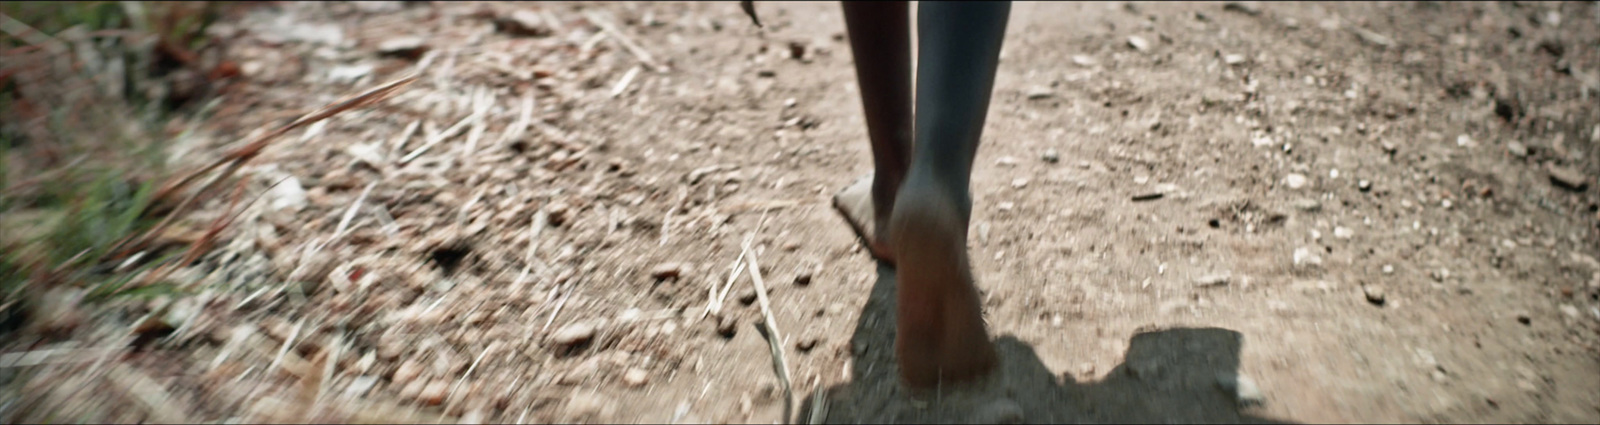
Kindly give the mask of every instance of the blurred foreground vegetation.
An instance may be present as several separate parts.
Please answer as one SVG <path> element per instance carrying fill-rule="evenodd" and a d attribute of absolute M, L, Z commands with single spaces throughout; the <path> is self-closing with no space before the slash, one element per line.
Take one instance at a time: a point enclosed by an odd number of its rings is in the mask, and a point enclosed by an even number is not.
<path fill-rule="evenodd" d="M 227 77 L 224 64 L 203 62 L 201 53 L 216 46 L 204 31 L 218 17 L 219 7 L 213 2 L 104 2 L 0 2 L 0 150 L 0 336 L 26 327 L 49 332 L 49 321 L 79 305 L 140 295 L 171 294 L 174 286 L 160 283 L 132 285 L 135 276 L 170 259 L 154 246 L 131 246 L 127 244 L 150 230 L 166 209 L 154 195 L 166 175 L 164 148 L 187 132 L 167 127 L 175 113 L 202 114 L 206 111 L 194 86 Z"/>

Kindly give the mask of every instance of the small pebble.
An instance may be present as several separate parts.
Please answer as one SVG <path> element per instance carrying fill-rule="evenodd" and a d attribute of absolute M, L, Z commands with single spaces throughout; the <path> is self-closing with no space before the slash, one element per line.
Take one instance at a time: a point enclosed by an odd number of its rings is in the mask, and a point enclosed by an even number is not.
<path fill-rule="evenodd" d="M 1160 192 L 1149 192 L 1137 194 L 1131 197 L 1131 200 L 1138 202 L 1154 200 L 1159 199 L 1164 197 L 1164 193 Z"/>
<path fill-rule="evenodd" d="M 629 387 L 639 387 L 645 385 L 648 381 L 648 371 L 638 368 L 630 368 L 623 374 L 623 382 Z"/>
<path fill-rule="evenodd" d="M 1127 45 L 1130 47 L 1142 52 L 1148 51 L 1150 47 L 1149 42 L 1144 38 L 1137 36 L 1130 36 L 1127 40 Z"/>
<path fill-rule="evenodd" d="M 450 384 L 448 380 L 442 379 L 436 379 L 426 385 L 417 396 L 417 400 L 425 405 L 434 406 L 442 404 L 449 390 Z"/>
<path fill-rule="evenodd" d="M 1367 301 L 1375 305 L 1380 306 L 1384 305 L 1385 301 L 1385 294 L 1381 286 L 1375 285 L 1362 285 L 1363 292 Z"/>
<path fill-rule="evenodd" d="M 1240 13 L 1252 16 L 1260 15 L 1261 11 L 1261 7 L 1259 2 L 1251 1 L 1232 1 L 1224 4 L 1222 8 L 1226 11 Z"/>
<path fill-rule="evenodd" d="M 1304 187 L 1307 183 L 1307 177 L 1297 173 L 1291 173 L 1285 177 L 1284 181 L 1288 188 L 1293 189 L 1299 189 Z"/>
<path fill-rule="evenodd" d="M 1553 184 L 1568 190 L 1581 192 L 1587 189 L 1588 183 L 1588 177 L 1581 172 L 1568 168 L 1551 164 L 1547 166 L 1549 178 Z"/>
<path fill-rule="evenodd" d="M 1047 87 L 1035 87 L 1028 90 L 1025 97 L 1030 100 L 1042 100 L 1051 98 L 1055 96 L 1055 92 Z"/>
<path fill-rule="evenodd" d="M 610 405 L 609 400 L 598 394 L 585 391 L 579 391 L 574 393 L 568 401 L 565 409 L 567 414 L 571 416 L 578 417 L 594 416 L 598 419 L 604 419 L 610 409 L 608 406 Z"/>
<path fill-rule="evenodd" d="M 1042 160 L 1048 163 L 1054 164 L 1059 162 L 1060 158 L 1059 152 L 1054 149 L 1047 149 L 1041 157 Z"/>
<path fill-rule="evenodd" d="M 1263 404 L 1265 400 L 1264 395 L 1253 379 L 1240 374 L 1222 373 L 1217 376 L 1217 385 L 1232 396 L 1240 407 Z"/>
<path fill-rule="evenodd" d="M 1358 189 L 1363 192 L 1367 192 L 1370 191 L 1372 186 L 1370 181 L 1366 180 L 1360 180 L 1358 183 Z"/>
<path fill-rule="evenodd" d="M 1016 158 L 1008 156 L 1004 156 L 997 159 L 995 163 L 1000 166 L 1011 167 L 1020 163 Z"/>
<path fill-rule="evenodd" d="M 725 338 L 731 338 L 736 335 L 738 326 L 737 320 L 729 316 L 722 316 L 717 319 L 716 328 L 718 334 Z"/>
<path fill-rule="evenodd" d="M 1387 275 L 1388 274 L 1392 274 L 1395 270 L 1393 265 L 1389 264 L 1386 264 L 1382 266 L 1382 273 Z"/>
<path fill-rule="evenodd" d="M 1336 238 L 1343 239 L 1349 239 L 1353 237 L 1354 233 L 1352 229 L 1345 227 L 1340 226 L 1336 226 L 1333 233 Z"/>
<path fill-rule="evenodd" d="M 682 263 L 672 262 L 659 264 L 650 270 L 650 275 L 657 280 L 676 279 L 680 277 L 685 267 Z"/>
<path fill-rule="evenodd" d="M 1226 285 L 1230 281 L 1230 276 L 1223 274 L 1215 274 L 1203 276 L 1194 280 L 1195 287 L 1209 287 Z"/>
<path fill-rule="evenodd" d="M 427 383 L 425 381 L 417 380 L 401 387 L 398 395 L 403 399 L 417 399 L 420 395 Z"/>
<path fill-rule="evenodd" d="M 1519 158 L 1528 156 L 1529 152 L 1528 148 L 1523 143 L 1516 141 L 1510 141 L 1507 145 L 1507 151 L 1511 154 Z"/>
<path fill-rule="evenodd" d="M 497 23 L 500 29 L 514 35 L 538 36 L 547 35 L 551 32 L 547 25 L 538 12 L 524 9 L 515 11 L 499 20 Z"/>
<path fill-rule="evenodd" d="M 571 386 L 581 384 L 589 378 L 599 374 L 599 359 L 596 357 L 592 357 L 575 366 L 560 377 L 557 381 L 558 384 Z"/>
<path fill-rule="evenodd" d="M 1021 189 L 1026 187 L 1030 180 L 1026 178 L 1016 178 L 1011 183 L 1012 187 L 1016 189 Z"/>
<path fill-rule="evenodd" d="M 1524 325 L 1531 325 L 1531 317 L 1529 313 L 1525 312 L 1518 312 L 1516 315 L 1516 321 Z"/>
<path fill-rule="evenodd" d="M 1298 266 L 1313 267 L 1317 267 L 1323 265 L 1323 259 L 1314 250 L 1304 247 L 1295 249 L 1293 253 L 1293 264 Z"/>
<path fill-rule="evenodd" d="M 1293 202 L 1293 207 L 1302 211 L 1309 212 L 1315 212 L 1321 210 L 1321 203 L 1312 199 L 1300 199 Z"/>
<path fill-rule="evenodd" d="M 590 341 L 597 331 L 597 326 L 587 321 L 570 324 L 559 329 L 551 335 L 551 341 L 557 344 L 569 346 L 575 345 Z"/>
<path fill-rule="evenodd" d="M 1079 66 L 1086 67 L 1090 67 L 1098 64 L 1097 60 L 1091 56 L 1085 55 L 1073 55 L 1071 59 L 1073 63 Z"/>
<path fill-rule="evenodd" d="M 1580 316 L 1580 312 L 1574 305 L 1563 304 L 1558 307 L 1561 312 L 1565 315 L 1573 319 L 1578 319 Z"/>
<path fill-rule="evenodd" d="M 417 37 L 398 37 L 383 41 L 376 46 L 379 53 L 386 55 L 398 56 L 410 58 L 414 58 L 418 57 L 428 49 L 424 39 Z"/>
<path fill-rule="evenodd" d="M 399 365 L 391 377 L 391 380 L 394 384 L 404 386 L 414 381 L 422 373 L 422 365 L 415 359 L 408 359 Z"/>
<path fill-rule="evenodd" d="M 796 342 L 796 348 L 802 352 L 809 352 L 819 344 L 819 338 L 813 337 L 807 337 Z"/>
<path fill-rule="evenodd" d="M 794 284 L 798 286 L 808 286 L 811 282 L 813 278 L 813 272 L 808 270 L 799 272 L 795 277 Z"/>

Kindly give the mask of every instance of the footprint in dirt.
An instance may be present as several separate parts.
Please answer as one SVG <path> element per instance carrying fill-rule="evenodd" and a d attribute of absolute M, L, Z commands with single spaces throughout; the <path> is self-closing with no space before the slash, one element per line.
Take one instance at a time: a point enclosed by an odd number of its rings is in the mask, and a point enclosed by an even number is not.
<path fill-rule="evenodd" d="M 1238 388 L 1223 388 L 1236 380 L 1243 337 L 1239 332 L 1218 328 L 1176 328 L 1139 333 L 1131 339 L 1125 360 L 1100 382 L 1077 382 L 1070 377 L 1060 378 L 1049 370 L 1026 343 L 1012 337 L 1000 337 L 996 342 L 1002 366 L 987 378 L 959 389 L 912 397 L 900 386 L 893 356 L 895 283 L 894 269 L 880 263 L 879 274 L 850 344 L 855 347 L 852 382 L 826 389 L 825 406 L 813 406 L 813 393 L 804 398 L 797 423 L 1288 423 L 1249 414 L 1249 406 L 1241 404 Z M 821 420 L 811 420 L 812 413 L 821 413 Z"/>

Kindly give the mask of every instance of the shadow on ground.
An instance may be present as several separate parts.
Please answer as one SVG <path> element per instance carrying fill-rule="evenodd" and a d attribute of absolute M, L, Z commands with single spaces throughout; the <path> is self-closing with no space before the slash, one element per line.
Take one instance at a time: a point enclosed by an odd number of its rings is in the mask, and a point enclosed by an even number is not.
<path fill-rule="evenodd" d="M 1051 372 L 1037 356 L 1031 346 L 1013 337 L 1000 337 L 996 342 L 1002 362 L 999 371 L 980 382 L 914 398 L 899 384 L 897 366 L 893 357 L 895 293 L 895 270 L 880 263 L 879 275 L 850 342 L 854 350 L 853 381 L 828 389 L 822 423 L 966 423 L 998 422 L 1060 423 L 1288 423 L 1252 415 L 1218 384 L 1237 375 L 1243 336 L 1236 331 L 1218 328 L 1178 328 L 1138 333 L 1131 340 L 1125 360 L 1098 382 L 1077 382 L 1069 375 L 1059 376 Z M 799 409 L 799 423 L 811 423 L 815 393 L 807 395 Z"/>

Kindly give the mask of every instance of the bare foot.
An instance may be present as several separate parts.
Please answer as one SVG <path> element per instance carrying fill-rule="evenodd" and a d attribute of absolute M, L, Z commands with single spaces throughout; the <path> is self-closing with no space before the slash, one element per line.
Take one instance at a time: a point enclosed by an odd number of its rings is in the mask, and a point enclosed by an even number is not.
<path fill-rule="evenodd" d="M 897 269 L 898 287 L 896 352 L 902 377 L 910 387 L 920 388 L 964 382 L 982 376 L 994 368 L 998 358 L 986 331 L 966 249 L 966 225 L 961 202 L 935 185 L 908 182 L 900 191 L 889 226 L 900 265 Z"/>
<path fill-rule="evenodd" d="M 887 214 L 882 217 L 877 215 L 872 196 L 873 174 L 868 174 L 836 193 L 833 199 L 833 206 L 847 222 L 866 247 L 873 258 L 894 265 L 896 261 L 886 232 L 888 219 Z"/>

